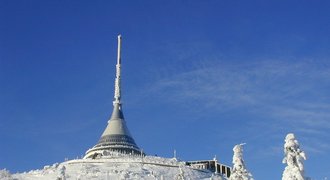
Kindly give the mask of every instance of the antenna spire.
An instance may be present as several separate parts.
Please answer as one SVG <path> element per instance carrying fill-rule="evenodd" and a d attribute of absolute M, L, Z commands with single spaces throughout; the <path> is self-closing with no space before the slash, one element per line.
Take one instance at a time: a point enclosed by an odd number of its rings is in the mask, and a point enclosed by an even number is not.
<path fill-rule="evenodd" d="M 118 35 L 118 46 L 117 57 L 116 72 L 115 87 L 114 98 L 113 105 L 121 105 L 121 35 Z"/>
<path fill-rule="evenodd" d="M 116 68 L 115 88 L 114 95 L 113 106 L 113 110 L 109 120 L 108 119 L 108 124 L 106 128 L 100 138 L 97 144 L 92 148 L 87 151 L 83 159 L 92 158 L 106 156 L 110 153 L 111 155 L 113 152 L 117 153 L 138 155 L 140 154 L 145 155 L 139 148 L 136 144 L 127 127 L 125 121 L 124 116 L 122 111 L 121 96 L 121 39 L 121 35 L 118 35 L 118 52 Z"/>

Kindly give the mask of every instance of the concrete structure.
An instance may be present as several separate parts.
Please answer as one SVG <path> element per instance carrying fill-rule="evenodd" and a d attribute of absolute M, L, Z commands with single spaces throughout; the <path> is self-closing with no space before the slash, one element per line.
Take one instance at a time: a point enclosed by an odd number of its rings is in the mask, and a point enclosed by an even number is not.
<path fill-rule="evenodd" d="M 195 169 L 208 170 L 212 172 L 222 174 L 228 178 L 230 177 L 231 173 L 231 167 L 228 166 L 220 163 L 215 159 L 211 160 L 204 160 L 188 161 L 187 160 L 186 165 L 191 167 Z"/>
<path fill-rule="evenodd" d="M 139 148 L 136 144 L 129 131 L 126 125 L 122 109 L 121 98 L 121 34 L 118 37 L 118 52 L 116 70 L 115 88 L 113 106 L 113 111 L 107 126 L 97 144 L 86 152 L 84 159 L 89 158 L 97 158 L 109 153 L 110 152 L 116 152 L 126 154 L 143 154 Z"/>

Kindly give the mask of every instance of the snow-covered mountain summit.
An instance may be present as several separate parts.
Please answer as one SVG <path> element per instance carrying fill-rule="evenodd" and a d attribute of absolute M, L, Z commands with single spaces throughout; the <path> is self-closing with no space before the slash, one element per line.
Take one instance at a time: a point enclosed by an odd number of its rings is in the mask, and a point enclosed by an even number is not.
<path fill-rule="evenodd" d="M 56 163 L 50 166 L 46 166 L 42 169 L 38 170 L 34 170 L 27 172 L 4 176 L 1 178 L 0 174 L 0 179 L 6 179 L 11 180 L 15 179 L 20 180 L 48 180 L 52 179 L 69 180 L 83 180 L 102 179 L 106 180 L 115 179 L 113 180 L 122 179 L 144 179 L 148 180 L 161 179 L 215 179 L 223 179 L 221 175 L 214 173 L 209 170 L 204 170 L 193 168 L 192 166 L 188 166 L 186 162 L 178 160 L 174 158 L 164 158 L 152 156 L 139 156 L 120 155 L 116 156 L 112 156 L 107 158 L 93 159 L 78 159 L 66 161 L 62 163 Z"/>
<path fill-rule="evenodd" d="M 116 73 L 114 97 L 112 114 L 105 129 L 98 142 L 91 148 L 87 151 L 83 159 L 77 159 L 54 164 L 50 166 L 46 166 L 42 169 L 38 170 L 33 170 L 26 173 L 19 173 L 11 175 L 8 171 L 4 170 L 0 171 L 0 179 L 35 180 L 43 180 L 56 179 L 61 180 L 70 179 L 74 180 L 107 179 L 211 179 L 223 179 L 222 175 L 229 177 L 231 172 L 231 168 L 225 165 L 219 163 L 216 159 L 210 160 L 189 161 L 191 162 L 178 161 L 176 158 L 164 158 L 152 156 L 147 156 L 137 145 L 127 126 L 122 109 L 121 96 L 121 34 L 118 37 L 118 54 L 116 68 Z"/>

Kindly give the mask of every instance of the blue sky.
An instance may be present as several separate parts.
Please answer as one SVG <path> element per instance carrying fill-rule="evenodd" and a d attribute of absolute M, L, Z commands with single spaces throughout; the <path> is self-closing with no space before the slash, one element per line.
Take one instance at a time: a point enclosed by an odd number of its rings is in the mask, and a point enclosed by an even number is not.
<path fill-rule="evenodd" d="M 330 133 L 330 60 L 330 14 L 328 1 L 308 1 L 302 0 L 278 1 L 233 1 L 225 0 L 193 1 L 182 0 L 174 1 L 63 1 L 37 1 L 1 0 L 0 8 L 0 168 L 6 168 L 13 172 L 31 170 L 69 158 L 79 157 L 97 142 L 106 125 L 112 109 L 117 44 L 117 34 L 123 34 L 122 55 L 122 77 L 124 112 L 128 126 L 138 145 L 148 154 L 171 157 L 175 148 L 179 157 L 184 160 L 209 159 L 216 155 L 221 162 L 231 165 L 232 149 L 235 144 L 245 142 L 245 162 L 256 179 L 279 180 L 284 168 L 282 162 L 284 137 L 289 132 L 295 133 L 308 158 L 305 163 L 307 175 L 319 180 L 330 176 Z"/>

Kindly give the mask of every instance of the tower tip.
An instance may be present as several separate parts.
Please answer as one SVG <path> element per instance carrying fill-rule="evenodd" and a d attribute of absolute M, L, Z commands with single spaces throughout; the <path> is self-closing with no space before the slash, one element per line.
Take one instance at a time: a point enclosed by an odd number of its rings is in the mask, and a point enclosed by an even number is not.
<path fill-rule="evenodd" d="M 115 87 L 115 91 L 113 104 L 119 104 L 120 106 L 121 102 L 120 100 L 121 98 L 121 82 L 120 84 L 121 78 L 121 47 L 121 34 L 119 34 L 118 37 L 118 46 L 117 59 L 116 72 Z"/>

